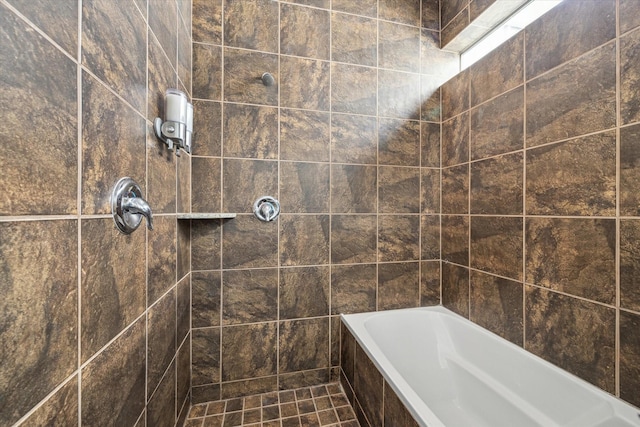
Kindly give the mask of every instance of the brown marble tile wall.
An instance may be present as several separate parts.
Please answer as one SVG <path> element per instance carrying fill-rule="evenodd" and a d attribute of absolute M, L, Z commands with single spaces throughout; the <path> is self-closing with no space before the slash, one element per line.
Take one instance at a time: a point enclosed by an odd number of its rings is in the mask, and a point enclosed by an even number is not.
<path fill-rule="evenodd" d="M 151 120 L 162 113 L 164 90 L 175 86 L 191 94 L 191 0 L 71 1 L 56 2 L 11 0 L 0 3 L 2 97 L 0 108 L 5 125 L 2 138 L 12 142 L 11 154 L 0 156 L 4 196 L 0 202 L 0 284 L 4 297 L 0 307 L 6 318 L 0 336 L 6 353 L 0 371 L 0 425 L 182 425 L 190 401 L 190 229 L 175 218 L 179 208 L 190 209 L 190 156 L 184 153 L 179 162 L 153 135 Z M 155 214 L 153 232 L 142 227 L 127 237 L 115 230 L 110 214 L 109 197 L 113 185 L 122 176 L 131 176 L 139 183 Z M 204 169 L 207 185 L 221 184 L 211 171 L 216 164 L 196 164 L 198 172 Z M 221 115 L 218 103 L 197 106 L 210 116 Z M 220 205 L 221 192 L 218 187 L 208 203 Z M 215 153 L 216 138 L 211 133 L 207 149 Z M 206 25 L 197 21 L 200 38 Z"/>
<path fill-rule="evenodd" d="M 636 93 L 640 35 L 637 18 L 640 4 L 625 0 L 567 0 L 471 67 L 442 85 L 442 217 L 441 221 L 442 303 L 486 328 L 617 396 L 638 406 L 637 393 L 630 392 L 637 383 L 639 329 L 633 329 L 640 314 L 640 262 L 638 192 L 640 185 L 639 111 Z M 456 7 L 465 1 L 443 3 L 442 19 L 453 14 Z M 429 295 L 430 278 L 423 278 L 423 297 Z"/>
<path fill-rule="evenodd" d="M 192 322 L 194 338 L 194 402 L 309 385 L 336 378 L 340 349 L 339 314 L 431 304 L 440 302 L 440 99 L 439 84 L 458 70 L 457 55 L 439 51 L 439 0 L 413 0 L 349 1 L 193 0 L 193 89 L 198 115 L 192 171 L 192 210 L 204 212 L 220 205 L 223 212 L 237 212 L 237 218 L 210 224 L 192 222 Z M 251 214 L 253 202 L 262 195 L 276 196 L 282 205 L 279 220 L 263 224 Z M 275 85 L 266 88 L 259 77 L 267 71 L 275 77 Z M 459 131 L 465 145 L 458 150 L 465 154 L 469 144 Z"/>

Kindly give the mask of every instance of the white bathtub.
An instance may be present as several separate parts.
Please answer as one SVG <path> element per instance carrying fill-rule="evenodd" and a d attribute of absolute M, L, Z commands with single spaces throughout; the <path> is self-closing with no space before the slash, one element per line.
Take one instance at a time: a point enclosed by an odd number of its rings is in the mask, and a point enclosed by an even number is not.
<path fill-rule="evenodd" d="M 640 426 L 640 412 L 632 406 L 442 307 L 429 307 L 347 315 L 342 316 L 343 321 L 414 418 L 421 426 L 478 427 L 515 427 L 544 426 L 591 427 L 600 426 L 623 427 Z"/>

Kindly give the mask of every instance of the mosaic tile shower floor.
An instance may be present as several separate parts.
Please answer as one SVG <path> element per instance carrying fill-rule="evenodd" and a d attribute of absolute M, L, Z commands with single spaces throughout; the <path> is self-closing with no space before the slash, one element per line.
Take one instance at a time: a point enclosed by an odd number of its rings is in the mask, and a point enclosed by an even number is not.
<path fill-rule="evenodd" d="M 263 427 L 360 427 L 353 410 L 339 384 L 329 384 L 284 391 L 261 394 L 244 397 L 193 405 L 183 427 L 227 427 L 240 426 Z"/>

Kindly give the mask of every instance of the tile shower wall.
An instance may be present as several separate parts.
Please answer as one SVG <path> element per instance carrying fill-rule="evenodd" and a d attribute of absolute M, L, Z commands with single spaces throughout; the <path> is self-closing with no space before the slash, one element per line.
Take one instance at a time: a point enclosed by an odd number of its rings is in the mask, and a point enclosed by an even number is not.
<path fill-rule="evenodd" d="M 567 0 L 469 69 L 442 85 L 442 303 L 460 314 L 611 393 L 640 407 L 640 246 L 638 198 L 640 170 L 638 163 L 638 76 L 640 36 L 638 3 L 633 0 Z"/>
<path fill-rule="evenodd" d="M 192 250 L 193 402 L 199 402 L 311 385 L 337 379 L 339 363 L 339 314 L 433 304 L 440 302 L 440 154 L 440 84 L 457 71 L 457 55 L 439 50 L 439 1 L 391 0 L 346 1 L 193 0 L 193 91 L 196 121 L 194 138 L 192 211 L 238 212 L 237 218 L 222 222 L 192 221 Z M 253 201 L 266 194 L 279 198 L 283 210 L 277 222 L 260 223 L 251 213 Z M 266 88 L 259 79 L 265 71 L 274 75 L 277 84 Z"/>
<path fill-rule="evenodd" d="M 0 276 L 1 304 L 0 425 L 49 425 L 181 425 L 189 405 L 190 369 L 190 332 L 189 231 L 176 218 L 175 213 L 190 208 L 190 156 L 178 158 L 166 152 L 151 134 L 150 122 L 161 109 L 164 89 L 177 86 L 191 91 L 191 0 L 84 0 L 46 1 L 0 0 L 0 111 L 4 124 L 0 134 L 6 146 L 0 157 L 0 188 Z M 142 187 L 155 214 L 155 229 L 147 233 L 143 227 L 127 237 L 116 232 L 110 214 L 109 199 L 111 188 L 121 176 L 132 176 Z"/>

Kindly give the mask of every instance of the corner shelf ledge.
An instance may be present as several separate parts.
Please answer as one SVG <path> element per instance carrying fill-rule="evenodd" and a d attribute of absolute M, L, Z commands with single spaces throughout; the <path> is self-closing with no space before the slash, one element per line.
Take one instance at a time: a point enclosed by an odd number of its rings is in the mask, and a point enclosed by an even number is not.
<path fill-rule="evenodd" d="M 237 214 L 235 213 L 184 213 L 176 215 L 178 220 L 183 219 L 187 220 L 187 219 L 191 220 L 192 219 L 196 220 L 209 219 L 228 219 L 235 218 Z"/>

